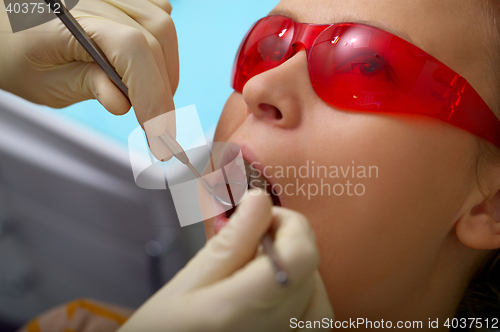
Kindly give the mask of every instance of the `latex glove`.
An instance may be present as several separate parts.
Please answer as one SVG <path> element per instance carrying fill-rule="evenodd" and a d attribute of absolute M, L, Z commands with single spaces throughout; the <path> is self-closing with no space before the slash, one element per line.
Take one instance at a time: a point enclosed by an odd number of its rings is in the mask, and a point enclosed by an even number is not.
<path fill-rule="evenodd" d="M 205 247 L 168 283 L 139 308 L 118 331 L 123 332 L 150 331 L 218 331 L 290 331 L 290 319 L 309 320 L 333 319 L 334 315 L 318 270 L 319 258 L 314 235 L 305 217 L 298 213 L 284 208 L 272 207 L 269 197 L 262 193 L 257 196 L 252 191 L 232 216 L 229 222 L 218 234 L 208 241 Z M 283 287 L 274 280 L 274 272 L 268 255 L 255 255 L 261 239 L 273 221 L 276 232 L 274 246 L 289 274 L 290 285 Z"/>
<path fill-rule="evenodd" d="M 157 117 L 174 109 L 173 96 L 178 84 L 179 76 L 178 49 L 176 32 L 170 13 L 172 8 L 168 0 L 81 0 L 71 12 L 84 29 L 102 50 L 129 89 L 129 96 L 140 124 L 154 118 L 159 119 L 148 127 L 150 135 L 159 136 L 167 127 L 167 117 Z M 21 32 L 12 34 L 3 2 L 0 9 L 0 88 L 18 95 L 32 102 L 58 108 L 89 99 L 97 99 L 111 114 L 122 115 L 127 113 L 131 106 L 126 98 L 57 18 L 49 22 Z M 175 136 L 175 121 L 168 124 L 169 131 Z"/>

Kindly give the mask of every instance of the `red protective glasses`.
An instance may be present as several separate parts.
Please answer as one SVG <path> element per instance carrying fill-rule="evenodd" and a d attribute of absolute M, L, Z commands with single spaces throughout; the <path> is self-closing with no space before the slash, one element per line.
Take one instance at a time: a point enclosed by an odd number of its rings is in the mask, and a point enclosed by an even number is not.
<path fill-rule="evenodd" d="M 466 130 L 493 143 L 500 148 L 500 122 L 492 111 L 467 81 L 441 62 L 412 44 L 390 33 L 370 26 L 354 23 L 346 23 L 322 25 L 299 23 L 287 17 L 279 16 L 269 16 L 261 19 L 251 28 L 241 45 L 234 64 L 232 86 L 237 92 L 242 92 L 244 86 L 249 79 L 265 71 L 275 68 L 291 57 L 303 46 L 306 50 L 310 79 L 313 87 L 319 97 L 329 104 L 346 110 L 390 112 L 419 114 L 432 116 Z"/>

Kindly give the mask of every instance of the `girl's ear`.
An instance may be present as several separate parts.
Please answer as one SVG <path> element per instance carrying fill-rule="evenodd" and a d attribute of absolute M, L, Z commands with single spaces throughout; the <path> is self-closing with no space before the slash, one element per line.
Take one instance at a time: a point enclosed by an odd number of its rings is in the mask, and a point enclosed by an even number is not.
<path fill-rule="evenodd" d="M 489 192 L 486 197 L 480 194 L 479 190 L 470 194 L 476 196 L 470 200 L 470 206 L 467 210 L 456 223 L 456 233 L 459 240 L 465 245 L 471 248 L 480 249 L 495 249 L 500 248 L 500 168 L 496 167 L 495 171 L 490 173 L 485 180 Z"/>

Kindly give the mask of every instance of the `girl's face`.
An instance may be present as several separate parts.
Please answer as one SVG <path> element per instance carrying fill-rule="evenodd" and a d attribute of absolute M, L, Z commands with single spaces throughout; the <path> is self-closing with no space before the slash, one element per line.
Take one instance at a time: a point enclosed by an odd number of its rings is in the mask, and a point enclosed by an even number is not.
<path fill-rule="evenodd" d="M 475 136 L 431 117 L 345 111 L 332 107 L 317 96 L 310 83 L 305 52 L 302 50 L 280 66 L 249 79 L 242 93 L 232 93 L 224 108 L 215 136 L 215 141 L 232 142 L 240 146 L 246 159 L 261 171 L 267 166 L 265 175 L 278 192 L 281 205 L 303 213 L 308 219 L 315 232 L 322 260 L 320 270 L 338 319 L 362 317 L 370 318 L 395 316 L 416 317 L 423 314 L 431 298 L 436 308 L 449 308 L 450 299 L 455 305 L 459 299 L 447 297 L 446 287 L 456 290 L 462 279 L 447 278 L 445 288 L 440 278 L 443 260 L 459 259 L 461 246 L 454 232 L 454 224 L 464 211 L 462 205 L 466 196 L 475 185 L 474 169 L 476 153 Z M 482 78 L 488 73 L 481 55 L 486 52 L 480 27 L 476 24 L 468 0 L 422 0 L 412 1 L 390 0 L 282 0 L 274 11 L 278 14 L 289 16 L 300 22 L 325 24 L 339 22 L 359 22 L 381 28 L 402 36 L 434 56 L 466 78 L 490 106 L 492 97 Z M 212 221 L 206 221 L 207 239 L 214 235 Z M 422 312 L 415 311 L 413 306 L 422 308 Z"/>

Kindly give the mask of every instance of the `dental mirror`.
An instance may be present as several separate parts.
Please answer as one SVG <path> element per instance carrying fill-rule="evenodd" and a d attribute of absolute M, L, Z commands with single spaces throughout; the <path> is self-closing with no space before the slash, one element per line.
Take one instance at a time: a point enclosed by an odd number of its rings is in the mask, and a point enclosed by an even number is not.
<path fill-rule="evenodd" d="M 221 183 L 216 184 L 213 188 L 213 195 L 215 199 L 219 202 L 224 205 L 233 207 L 239 204 L 245 198 L 248 191 L 248 184 L 235 181 L 231 181 L 227 182 Z"/>

